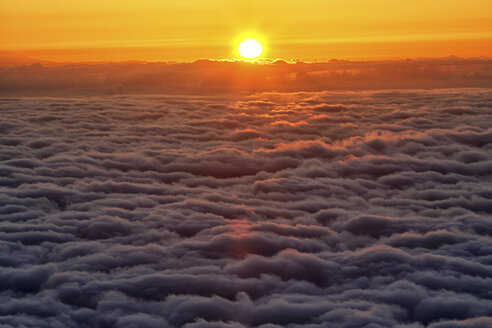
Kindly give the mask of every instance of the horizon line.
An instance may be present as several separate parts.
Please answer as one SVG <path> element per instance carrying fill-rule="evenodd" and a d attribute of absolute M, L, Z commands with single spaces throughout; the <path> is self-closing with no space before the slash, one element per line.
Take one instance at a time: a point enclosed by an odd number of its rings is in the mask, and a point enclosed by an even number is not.
<path fill-rule="evenodd" d="M 445 56 L 430 56 L 426 57 L 418 56 L 398 57 L 400 56 L 390 57 L 347 58 L 343 58 L 337 57 L 324 60 L 304 60 L 297 58 L 285 59 L 287 58 L 265 58 L 253 59 L 231 58 L 197 58 L 191 61 L 161 60 L 148 60 L 136 59 L 114 60 L 74 61 L 60 61 L 46 60 L 24 54 L 16 50 L 4 50 L 0 49 L 0 65 L 5 65 L 2 61 L 2 53 L 8 55 L 17 55 L 19 59 L 22 58 L 33 61 L 30 63 L 25 63 L 25 65 L 38 64 L 64 65 L 77 64 L 126 64 L 130 63 L 153 64 L 191 64 L 203 61 L 216 62 L 220 62 L 262 64 L 268 65 L 283 62 L 287 64 L 298 64 L 296 63 L 309 64 L 339 62 L 355 63 L 360 62 L 394 62 L 403 61 L 436 60 L 450 59 L 459 60 L 492 60 L 492 56 L 480 55 L 463 57 L 452 54 Z"/>

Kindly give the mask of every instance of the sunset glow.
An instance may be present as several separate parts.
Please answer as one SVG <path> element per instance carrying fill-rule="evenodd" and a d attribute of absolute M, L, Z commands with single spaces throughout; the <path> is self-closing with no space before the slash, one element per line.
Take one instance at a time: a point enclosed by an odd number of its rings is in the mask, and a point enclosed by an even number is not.
<path fill-rule="evenodd" d="M 492 197 L 492 0 L 138 0 L 0 0 L 0 326 L 34 328 L 154 328 L 339 328 L 360 327 L 465 328 L 492 327 Z"/>
<path fill-rule="evenodd" d="M 269 41 L 268 58 L 310 60 L 349 59 L 439 57 L 454 55 L 462 57 L 481 56 L 492 56 L 492 2 L 483 0 L 438 0 L 434 1 L 414 0 L 391 1 L 377 0 L 369 2 L 364 0 L 326 1 L 311 0 L 303 1 L 229 1 L 217 0 L 205 1 L 191 0 L 182 2 L 145 0 L 137 1 L 104 1 L 88 0 L 84 2 L 52 0 L 0 0 L 0 44 L 3 50 L 14 51 L 44 60 L 61 61 L 119 61 L 123 60 L 190 61 L 202 58 L 219 59 L 235 58 L 231 50 L 231 41 L 247 30 L 261 31 Z"/>

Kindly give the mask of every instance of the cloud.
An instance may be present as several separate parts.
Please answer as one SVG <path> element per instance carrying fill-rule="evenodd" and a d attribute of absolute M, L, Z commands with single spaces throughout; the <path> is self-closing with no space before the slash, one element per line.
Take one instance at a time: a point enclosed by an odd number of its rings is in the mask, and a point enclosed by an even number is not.
<path fill-rule="evenodd" d="M 293 327 L 487 327 L 492 323 L 491 223 L 492 126 L 490 89 L 467 89 L 378 91 L 266 92 L 243 94 L 78 97 L 54 98 L 0 97 L 0 288 L 0 327 L 259 327 L 264 328 Z M 22 68 L 37 71 L 75 69 L 71 66 Z M 281 66 L 298 69 L 327 68 L 323 64 Z M 202 62 L 193 64 L 207 71 L 217 63 Z M 168 69 L 187 71 L 188 65 L 164 65 Z M 329 73 L 305 73 L 306 79 Z"/>
<path fill-rule="evenodd" d="M 463 58 L 449 57 L 447 58 L 380 61 L 346 61 L 334 60 L 327 62 L 306 63 L 300 62 L 288 63 L 281 60 L 258 63 L 251 63 L 239 61 L 225 61 L 201 60 L 191 63 L 80 63 L 73 64 L 37 63 L 26 62 L 23 66 L 12 65 L 8 62 L 0 62 L 0 95 L 30 95 L 47 96 L 146 94 L 201 94 L 205 95 L 221 93 L 236 94 L 258 92 L 287 92 L 339 90 L 425 89 L 448 88 L 492 88 L 492 60 L 484 58 Z M 322 113 L 344 112 L 349 108 L 358 104 L 334 102 L 328 103 L 306 98 L 305 108 Z M 460 115 L 466 114 L 469 108 L 450 106 L 444 109 Z M 268 100 L 257 99 L 254 107 L 271 106 L 276 104 Z M 50 115 L 38 119 L 45 120 L 57 119 Z M 161 114 L 146 113 L 151 116 Z"/>

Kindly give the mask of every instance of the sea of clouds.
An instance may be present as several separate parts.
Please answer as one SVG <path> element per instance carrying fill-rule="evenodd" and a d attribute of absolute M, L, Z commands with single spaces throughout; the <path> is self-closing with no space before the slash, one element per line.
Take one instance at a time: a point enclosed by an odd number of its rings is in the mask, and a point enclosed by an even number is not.
<path fill-rule="evenodd" d="M 490 89 L 454 89 L 426 91 L 263 93 L 247 96 L 118 96 L 74 98 L 0 98 L 0 327 L 112 327 L 139 328 L 154 327 L 219 328 L 259 327 L 263 328 L 386 327 L 492 327 L 492 93 Z"/>

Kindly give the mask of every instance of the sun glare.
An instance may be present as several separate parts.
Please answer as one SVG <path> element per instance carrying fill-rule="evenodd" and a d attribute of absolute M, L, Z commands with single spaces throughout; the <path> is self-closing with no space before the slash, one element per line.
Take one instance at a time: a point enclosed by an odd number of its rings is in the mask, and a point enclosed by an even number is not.
<path fill-rule="evenodd" d="M 241 56 L 248 59 L 252 59 L 257 57 L 261 54 L 263 49 L 262 48 L 261 44 L 256 40 L 252 39 L 248 39 L 241 42 L 238 47 L 238 51 Z"/>

